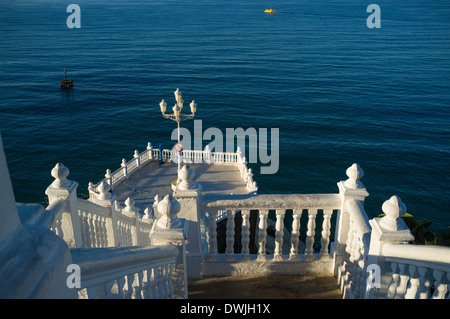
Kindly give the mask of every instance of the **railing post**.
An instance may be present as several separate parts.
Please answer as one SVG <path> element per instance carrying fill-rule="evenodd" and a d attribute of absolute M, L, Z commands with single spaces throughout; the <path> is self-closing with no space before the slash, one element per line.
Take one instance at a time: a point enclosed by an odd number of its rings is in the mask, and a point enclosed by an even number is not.
<path fill-rule="evenodd" d="M 184 164 L 178 175 L 179 182 L 173 194 L 174 198 L 180 203 L 181 209 L 178 216 L 189 221 L 188 237 L 189 236 L 186 246 L 187 256 L 186 254 L 188 268 L 187 269 L 189 278 L 201 278 L 201 274 L 202 258 L 203 258 L 200 236 L 199 220 L 200 220 L 198 208 L 198 198 L 201 193 L 202 186 L 194 181 L 195 174 L 194 170 L 187 165 Z"/>
<path fill-rule="evenodd" d="M 203 155 L 203 159 L 204 163 L 208 164 L 212 164 L 212 159 L 211 150 L 209 146 L 210 145 L 206 145 L 204 149 Z"/>
<path fill-rule="evenodd" d="M 347 180 L 338 182 L 339 193 L 341 197 L 341 207 L 338 213 L 336 221 L 335 237 L 334 244 L 331 248 L 331 252 L 334 258 L 334 264 L 335 275 L 339 275 L 339 269 L 343 264 L 346 251 L 346 244 L 348 241 L 348 237 L 350 228 L 350 216 L 345 204 L 349 200 L 355 200 L 364 203 L 365 199 L 369 194 L 364 185 L 360 180 L 364 175 L 363 171 L 357 163 L 355 163 L 346 170 Z"/>
<path fill-rule="evenodd" d="M 125 206 L 122 210 L 122 213 L 130 217 L 134 218 L 134 227 L 131 228 L 132 246 L 136 246 L 140 244 L 139 240 L 140 236 L 138 226 L 139 208 L 135 207 L 134 208 L 135 202 L 131 197 L 128 197 L 125 201 Z"/>
<path fill-rule="evenodd" d="M 389 200 L 385 201 L 382 206 L 382 210 L 386 215 L 380 218 L 375 218 L 369 221 L 372 228 L 368 258 L 368 264 L 378 266 L 382 274 L 391 272 L 390 265 L 382 260 L 380 258 L 384 244 L 389 243 L 408 243 L 415 239 L 401 217 L 406 213 L 406 207 L 398 196 L 392 196 Z M 387 287 L 378 287 L 382 288 L 376 291 L 373 284 L 371 284 L 370 278 L 368 278 L 365 296 L 368 299 L 385 296 L 378 296 L 382 291 L 386 291 Z M 404 282 L 397 292 L 397 289 L 400 284 L 397 284 L 397 275 L 395 275 L 389 286 L 388 293 L 388 297 L 395 296 L 397 293 L 404 294 Z"/>
<path fill-rule="evenodd" d="M 128 177 L 127 163 L 125 159 L 126 158 L 123 158 L 121 163 L 121 167 L 123 168 L 124 179 L 127 179 Z"/>
<path fill-rule="evenodd" d="M 134 153 L 133 157 L 136 159 L 137 163 L 137 168 L 139 171 L 141 164 L 139 151 L 138 153 L 138 150 L 135 150 Z"/>
<path fill-rule="evenodd" d="M 148 142 L 147 145 L 146 149 L 148 150 L 149 158 L 151 161 L 153 158 L 153 151 L 152 146 L 150 142 Z"/>
<path fill-rule="evenodd" d="M 70 248 L 78 248 L 82 246 L 82 242 L 80 222 L 78 214 L 78 201 L 76 192 L 78 185 L 77 181 L 73 181 L 66 179 L 69 174 L 69 169 L 60 163 L 57 163 L 55 167 L 52 169 L 51 174 L 55 179 L 50 186 L 46 189 L 45 194 L 48 196 L 49 204 L 59 200 L 64 200 L 67 202 L 66 211 L 62 214 L 61 223 L 62 230 L 64 235 L 64 239 Z"/>
<path fill-rule="evenodd" d="M 188 296 L 187 279 L 186 246 L 186 242 L 188 231 L 188 221 L 178 217 L 181 207 L 180 203 L 171 195 L 167 195 L 158 203 L 157 208 L 160 216 L 154 223 L 150 235 L 151 245 L 168 245 L 175 246 L 179 252 L 175 266 L 175 271 L 173 273 L 173 287 L 175 295 L 187 298 Z"/>
<path fill-rule="evenodd" d="M 106 180 L 106 181 L 109 185 L 112 191 L 113 187 L 113 181 L 111 171 L 112 170 L 108 169 L 107 168 L 105 176 Z"/>

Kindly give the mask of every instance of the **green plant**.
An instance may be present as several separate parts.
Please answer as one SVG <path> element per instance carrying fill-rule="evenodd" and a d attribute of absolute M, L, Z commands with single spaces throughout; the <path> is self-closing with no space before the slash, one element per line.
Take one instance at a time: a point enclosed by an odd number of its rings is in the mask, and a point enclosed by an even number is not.
<path fill-rule="evenodd" d="M 438 236 L 432 232 L 427 230 L 431 226 L 432 222 L 426 219 L 419 222 L 414 216 L 408 213 L 406 213 L 401 217 L 407 226 L 410 230 L 414 237 L 414 244 L 423 245 L 438 245 L 439 243 Z M 382 217 L 386 214 L 381 214 L 377 217 Z"/>

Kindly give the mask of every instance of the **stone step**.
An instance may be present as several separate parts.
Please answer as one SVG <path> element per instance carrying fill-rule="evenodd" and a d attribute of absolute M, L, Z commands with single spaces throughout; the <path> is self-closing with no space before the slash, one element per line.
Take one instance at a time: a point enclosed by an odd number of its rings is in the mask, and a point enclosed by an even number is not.
<path fill-rule="evenodd" d="M 235 276 L 207 278 L 188 282 L 188 298 L 191 299 L 292 299 L 342 299 L 342 297 L 336 278 L 332 276 L 253 276 L 239 277 Z"/>

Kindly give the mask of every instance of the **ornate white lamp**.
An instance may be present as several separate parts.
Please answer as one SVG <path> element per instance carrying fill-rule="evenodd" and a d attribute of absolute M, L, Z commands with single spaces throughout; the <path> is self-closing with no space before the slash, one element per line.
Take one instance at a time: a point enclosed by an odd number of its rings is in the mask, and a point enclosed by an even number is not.
<path fill-rule="evenodd" d="M 164 99 L 160 102 L 160 106 L 161 112 L 164 118 L 172 120 L 177 122 L 178 136 L 178 143 L 180 143 L 180 123 L 186 120 L 193 119 L 197 110 L 197 105 L 194 100 L 190 104 L 191 114 L 185 114 L 181 112 L 184 104 L 184 100 L 182 98 L 182 93 L 178 87 L 174 93 L 176 103 L 172 109 L 174 114 L 166 114 L 167 104 Z M 181 168 L 181 155 L 180 160 L 178 164 L 178 172 Z"/>

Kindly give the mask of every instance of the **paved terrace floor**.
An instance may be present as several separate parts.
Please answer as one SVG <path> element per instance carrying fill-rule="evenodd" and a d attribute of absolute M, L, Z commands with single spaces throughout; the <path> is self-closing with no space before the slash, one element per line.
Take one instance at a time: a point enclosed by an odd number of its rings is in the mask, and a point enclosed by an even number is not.
<path fill-rule="evenodd" d="M 263 277 L 255 276 L 241 277 L 232 276 L 219 278 L 208 278 L 189 282 L 188 290 L 190 299 L 317 299 L 342 299 L 341 294 L 335 278 L 331 276 L 327 277 L 307 276 L 281 276 Z M 137 171 L 130 177 L 115 187 L 113 192 L 119 201 L 123 201 L 129 197 L 135 199 L 135 205 L 142 210 L 153 204 L 155 195 L 163 196 L 174 193 L 169 185 L 177 176 L 177 163 L 167 163 L 151 162 L 143 168 Z M 248 194 L 238 168 L 234 165 L 206 164 L 189 164 L 196 172 L 194 180 L 202 185 L 202 194 Z"/>
<path fill-rule="evenodd" d="M 163 197 L 168 194 L 174 194 L 170 186 L 172 180 L 177 179 L 177 164 L 173 163 L 167 163 L 161 164 L 158 162 L 150 162 L 144 167 L 137 171 L 130 177 L 115 187 L 112 193 L 117 196 L 117 200 L 122 202 L 129 197 L 133 198 L 136 206 L 143 210 L 147 207 L 153 204 L 154 198 L 157 194 Z M 187 164 L 194 169 L 195 173 L 194 181 L 200 183 L 202 187 L 202 194 L 248 194 L 245 184 L 240 175 L 238 167 L 234 165 L 206 164 L 194 164 Z"/>
<path fill-rule="evenodd" d="M 342 299 L 342 297 L 336 278 L 331 276 L 253 276 L 241 277 L 233 276 L 217 278 L 209 278 L 188 282 L 188 299 Z"/>

